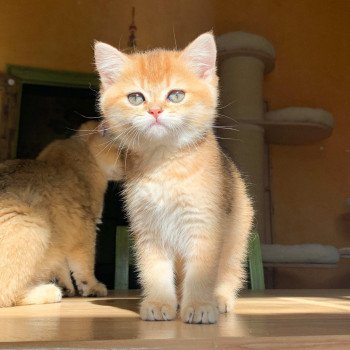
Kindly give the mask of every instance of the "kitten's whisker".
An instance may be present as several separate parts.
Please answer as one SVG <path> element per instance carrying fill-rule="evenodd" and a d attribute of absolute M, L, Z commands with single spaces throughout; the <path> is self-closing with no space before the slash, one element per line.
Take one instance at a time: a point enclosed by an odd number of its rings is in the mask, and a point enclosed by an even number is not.
<path fill-rule="evenodd" d="M 123 149 L 121 145 L 118 145 L 117 154 L 116 158 L 113 165 L 114 169 L 117 165 L 117 161 L 118 162 L 121 155 Z M 114 144 L 113 142 L 112 145 Z"/>
<path fill-rule="evenodd" d="M 235 131 L 239 131 L 239 129 L 231 127 L 225 126 L 221 126 L 213 125 L 212 128 L 217 129 L 228 130 Z"/>
<path fill-rule="evenodd" d="M 129 146 L 128 146 L 125 154 L 124 165 L 124 171 L 128 170 L 127 169 L 126 162 L 127 162 L 127 158 L 129 150 Z"/>
<path fill-rule="evenodd" d="M 92 92 L 98 93 L 98 90 L 94 90 L 92 87 L 92 85 L 90 81 L 89 83 L 89 90 L 94 91 Z"/>
<path fill-rule="evenodd" d="M 201 139 L 202 139 L 203 135 L 203 132 L 198 138 L 190 142 L 189 146 L 195 147 L 198 152 L 198 144 Z M 186 125 L 190 128 L 189 129 L 195 132 L 197 131 L 197 129 L 191 125 Z M 193 122 L 198 124 L 199 125 L 201 124 L 197 122 L 197 121 L 193 119 Z"/>
<path fill-rule="evenodd" d="M 66 128 L 67 130 L 72 131 L 76 133 L 77 132 L 84 132 L 85 134 L 81 136 L 96 134 L 97 130 L 95 132 L 95 128 L 94 130 L 88 129 L 74 129 L 67 127 Z M 78 136 L 80 136 L 79 134 Z"/>
<path fill-rule="evenodd" d="M 118 152 L 117 150 L 118 154 L 117 152 L 117 157 L 115 161 L 114 166 L 115 167 L 117 162 L 119 159 L 121 155 L 123 148 L 120 144 L 118 147 Z"/>
<path fill-rule="evenodd" d="M 220 137 L 216 135 L 215 134 L 216 139 L 225 140 L 238 141 L 242 141 L 239 139 L 225 137 Z"/>
<path fill-rule="evenodd" d="M 98 152 L 97 155 L 97 156 L 102 154 L 108 147 L 110 144 L 113 144 L 113 140 L 108 140 L 105 144 L 103 149 Z M 108 151 L 109 153 L 109 150 Z"/>
<path fill-rule="evenodd" d="M 217 116 L 219 117 L 223 117 L 229 119 L 233 121 L 237 124 L 239 124 L 239 121 L 231 117 L 224 114 L 222 114 L 218 113 Z"/>
<path fill-rule="evenodd" d="M 130 129 L 132 129 L 132 126 L 117 135 L 112 135 L 114 136 L 112 140 L 113 143 L 117 145 L 118 145 L 118 151 L 116 159 L 114 163 L 114 167 L 115 166 L 118 161 L 122 153 L 123 149 L 125 149 L 125 147 L 118 141 L 121 137 L 126 136 L 130 133 Z M 124 171 L 126 168 L 126 160 L 125 158 L 124 167 Z M 128 148 L 125 154 L 126 158 L 127 158 L 127 156 Z"/>
<path fill-rule="evenodd" d="M 101 117 L 89 117 L 84 115 L 77 111 L 74 111 L 74 113 L 86 119 L 101 119 Z"/>
<path fill-rule="evenodd" d="M 175 48 L 176 51 L 177 49 L 177 42 L 175 34 L 174 23 L 172 27 L 173 31 L 173 33 Z"/>
<path fill-rule="evenodd" d="M 93 135 L 99 132 L 98 130 L 98 126 L 93 129 L 72 129 L 67 127 L 66 129 L 72 131 L 74 131 L 76 137 L 80 137 L 82 138 L 84 137 Z M 83 134 L 78 134 L 81 132 Z"/>
<path fill-rule="evenodd" d="M 127 137 L 130 133 L 131 132 L 133 131 L 133 127 L 132 125 L 130 126 L 125 130 L 121 133 L 117 135 L 114 135 L 114 140 L 115 142 L 122 137 Z"/>
<path fill-rule="evenodd" d="M 139 149 L 140 146 L 140 137 L 141 133 L 139 130 L 138 133 L 137 140 L 138 144 L 137 145 Z"/>
<path fill-rule="evenodd" d="M 238 100 L 234 100 L 230 102 L 229 103 L 223 106 L 222 107 L 219 102 L 217 109 L 222 109 L 226 108 L 231 105 L 238 102 L 236 101 Z"/>
<path fill-rule="evenodd" d="M 113 134 L 114 137 L 106 143 L 106 146 L 101 150 L 101 154 L 109 145 L 110 147 L 111 148 L 113 144 L 117 144 L 117 145 L 119 144 L 115 141 L 119 140 L 117 139 L 124 135 L 128 129 L 125 129 L 127 130 L 121 133 L 121 134 L 117 136 Z M 115 130 L 115 128 L 111 127 L 110 128 L 106 128 L 106 130 Z"/>
<path fill-rule="evenodd" d="M 216 129 L 228 130 L 233 131 L 239 131 L 238 129 L 231 126 L 223 125 L 219 125 L 213 124 L 215 125 L 211 125 L 211 128 Z M 196 119 L 191 119 L 191 121 L 193 124 L 201 126 L 201 122 L 200 124 Z M 188 126 L 192 129 L 190 130 L 196 131 L 196 129 L 194 127 Z"/>
<path fill-rule="evenodd" d="M 230 137 L 225 137 L 217 136 L 216 134 L 214 135 L 216 139 L 224 140 L 239 141 L 239 139 L 237 139 Z M 223 129 L 225 130 L 238 131 L 240 131 L 239 130 L 231 128 L 224 127 Z M 196 129 L 192 126 L 189 125 L 189 126 L 192 130 L 196 131 Z M 193 120 L 194 125 L 195 124 L 197 123 L 198 125 L 200 124 L 195 121 L 197 120 Z M 200 137 L 199 140 L 195 143 L 199 144 L 198 143 L 200 139 Z M 215 125 L 212 125 L 213 128 L 215 128 Z M 218 128 L 221 128 L 221 126 L 218 126 Z"/>
<path fill-rule="evenodd" d="M 137 133 L 137 129 L 133 127 L 132 129 L 133 133 L 130 135 L 132 139 L 132 146 L 131 144 L 132 149 L 136 149 L 134 147 L 136 139 Z"/>

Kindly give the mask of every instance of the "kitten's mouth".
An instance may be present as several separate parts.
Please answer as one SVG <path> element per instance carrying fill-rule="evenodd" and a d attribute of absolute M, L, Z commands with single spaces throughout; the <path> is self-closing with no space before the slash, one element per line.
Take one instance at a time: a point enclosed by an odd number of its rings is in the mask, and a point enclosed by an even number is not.
<path fill-rule="evenodd" d="M 154 137 L 158 138 L 160 137 L 164 137 L 167 133 L 168 129 L 163 123 L 158 120 L 155 121 L 150 124 L 148 128 L 148 133 Z"/>
<path fill-rule="evenodd" d="M 158 128 L 163 127 L 161 128 L 166 128 L 164 124 L 160 121 L 158 119 L 154 121 L 149 127 L 150 129 L 153 128 Z"/>

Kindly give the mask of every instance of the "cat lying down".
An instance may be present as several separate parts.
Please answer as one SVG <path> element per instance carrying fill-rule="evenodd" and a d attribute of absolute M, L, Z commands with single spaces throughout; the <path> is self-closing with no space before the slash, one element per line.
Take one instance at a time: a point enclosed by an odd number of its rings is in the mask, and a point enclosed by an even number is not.
<path fill-rule="evenodd" d="M 97 122 L 84 123 L 75 135 L 68 139 L 55 141 L 45 148 L 36 160 L 8 160 L 0 165 L 0 307 L 17 305 L 50 303 L 61 301 L 62 289 L 49 281 L 55 278 L 68 295 L 74 295 L 74 288 L 69 272 L 72 271 L 79 293 L 83 296 L 103 296 L 107 294 L 107 288 L 94 277 L 94 268 L 96 225 L 101 217 L 104 195 L 108 180 L 119 180 L 124 175 L 114 166 L 118 154 L 115 146 L 111 147 L 99 132 Z"/>

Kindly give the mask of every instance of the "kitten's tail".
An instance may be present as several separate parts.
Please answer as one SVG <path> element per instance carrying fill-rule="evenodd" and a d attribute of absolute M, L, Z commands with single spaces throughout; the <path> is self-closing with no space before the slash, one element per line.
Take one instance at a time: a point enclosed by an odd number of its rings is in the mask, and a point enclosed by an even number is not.
<path fill-rule="evenodd" d="M 37 263 L 43 258 L 48 243 L 50 232 L 44 220 L 36 217 L 30 213 L 25 213 L 17 208 L 0 209 L 0 307 L 4 307 L 16 305 L 19 300 L 23 297 L 23 294 L 35 275 Z"/>

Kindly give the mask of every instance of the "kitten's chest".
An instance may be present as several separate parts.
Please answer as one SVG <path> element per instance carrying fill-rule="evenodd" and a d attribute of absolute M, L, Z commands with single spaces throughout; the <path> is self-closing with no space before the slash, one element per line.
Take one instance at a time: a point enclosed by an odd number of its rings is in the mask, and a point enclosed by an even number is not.
<path fill-rule="evenodd" d="M 156 215 L 169 216 L 175 209 L 180 207 L 184 209 L 192 205 L 191 197 L 189 193 L 189 187 L 186 181 L 181 181 L 156 174 L 157 175 L 147 177 L 147 179 L 141 179 L 131 182 L 128 187 L 128 201 L 137 207 L 144 208 L 141 212 L 147 211 L 148 213 L 152 213 Z"/>
<path fill-rule="evenodd" d="M 200 198 L 201 192 L 197 185 L 197 176 L 189 174 L 179 166 L 173 171 L 165 168 L 152 173 L 148 173 L 146 177 L 141 177 L 127 184 L 127 204 L 132 225 L 135 232 L 142 232 L 142 234 L 151 234 L 158 238 L 168 246 L 182 250 L 181 246 L 186 246 L 194 227 L 203 224 L 205 220 L 205 215 L 201 207 L 203 203 Z"/>
<path fill-rule="evenodd" d="M 129 201 L 137 201 L 144 206 L 147 202 L 147 207 L 157 212 L 167 212 L 175 206 L 186 206 L 191 204 L 190 197 L 191 188 L 195 180 L 195 175 L 190 171 L 187 161 L 177 161 L 165 160 L 160 156 L 156 156 L 145 159 L 135 167 L 135 172 L 136 176 L 131 178 L 128 182 Z"/>

